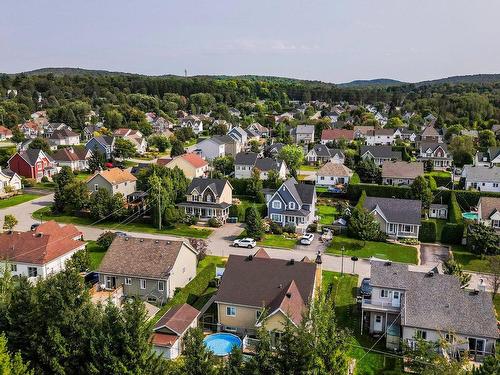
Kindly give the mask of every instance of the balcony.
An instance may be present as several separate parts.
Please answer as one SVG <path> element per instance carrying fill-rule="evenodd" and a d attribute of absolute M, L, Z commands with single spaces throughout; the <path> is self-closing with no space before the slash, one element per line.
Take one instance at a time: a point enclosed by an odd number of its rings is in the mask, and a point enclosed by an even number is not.
<path fill-rule="evenodd" d="M 364 309 L 372 311 L 395 312 L 399 312 L 401 308 L 400 305 L 393 305 L 393 303 L 392 302 L 388 302 L 374 301 L 371 299 L 367 298 L 363 298 L 362 303 L 362 309 Z"/>

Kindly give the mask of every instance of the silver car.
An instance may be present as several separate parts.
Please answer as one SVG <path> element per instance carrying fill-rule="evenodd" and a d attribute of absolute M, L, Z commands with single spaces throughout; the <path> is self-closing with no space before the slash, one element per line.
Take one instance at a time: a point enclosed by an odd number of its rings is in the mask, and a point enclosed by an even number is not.
<path fill-rule="evenodd" d="M 314 234 L 312 233 L 305 233 L 300 239 L 300 243 L 303 245 L 309 245 L 313 242 L 314 238 Z"/>
<path fill-rule="evenodd" d="M 233 246 L 238 247 L 242 247 L 253 248 L 256 246 L 256 242 L 254 239 L 250 238 L 244 238 L 242 239 L 238 239 L 233 241 Z"/>

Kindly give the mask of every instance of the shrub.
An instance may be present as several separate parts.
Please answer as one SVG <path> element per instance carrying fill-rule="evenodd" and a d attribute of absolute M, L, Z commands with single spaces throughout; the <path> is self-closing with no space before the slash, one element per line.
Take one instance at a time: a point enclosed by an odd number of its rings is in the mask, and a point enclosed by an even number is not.
<path fill-rule="evenodd" d="M 43 183 L 45 183 L 49 182 L 49 180 L 47 176 L 43 176 L 41 179 L 42 184 Z"/>
<path fill-rule="evenodd" d="M 459 205 L 458 204 L 455 193 L 453 192 L 452 192 L 450 197 L 449 210 L 449 214 L 450 222 L 453 223 L 461 223 L 463 220 L 462 216 L 462 212 Z"/>
<path fill-rule="evenodd" d="M 310 224 L 307 228 L 307 232 L 313 233 L 317 232 L 318 226 L 316 223 L 314 223 Z"/>
<path fill-rule="evenodd" d="M 419 240 L 422 242 L 429 242 L 431 243 L 436 241 L 437 235 L 437 227 L 435 221 L 427 220 L 422 220 L 421 225 L 419 233 Z"/>
<path fill-rule="evenodd" d="M 269 230 L 274 234 L 281 235 L 283 232 L 283 227 L 279 224 L 273 221 L 271 221 L 269 225 Z"/>
<path fill-rule="evenodd" d="M 295 225 L 291 223 L 287 223 L 283 228 L 283 232 L 291 234 L 296 232 L 296 227 Z"/>
<path fill-rule="evenodd" d="M 433 176 L 426 176 L 426 177 L 428 180 L 429 187 L 431 190 L 435 190 L 437 189 L 437 185 L 436 181 Z"/>
<path fill-rule="evenodd" d="M 116 237 L 116 233 L 110 231 L 106 231 L 99 236 L 96 242 L 99 246 L 106 250 L 107 250 L 113 241 Z"/>
<path fill-rule="evenodd" d="M 359 184 L 361 181 L 358 174 L 357 173 L 353 173 L 353 174 L 350 180 L 349 179 L 349 184 Z"/>
<path fill-rule="evenodd" d="M 186 215 L 183 220 L 184 223 L 188 225 L 196 225 L 198 221 L 198 218 L 196 216 L 192 215 Z"/>
<path fill-rule="evenodd" d="M 36 180 L 31 178 L 27 178 L 22 180 L 22 183 L 24 187 L 32 187 L 36 185 Z"/>
<path fill-rule="evenodd" d="M 399 240 L 399 242 L 404 244 L 411 245 L 417 245 L 421 242 L 420 241 L 414 238 L 403 238 Z"/>
<path fill-rule="evenodd" d="M 208 224 L 210 227 L 214 227 L 217 228 L 222 226 L 222 223 L 218 218 L 214 217 L 213 217 L 208 220 Z"/>
<path fill-rule="evenodd" d="M 460 223 L 458 224 L 450 223 L 446 223 L 442 230 L 441 237 L 441 242 L 448 244 L 461 244 L 463 236 L 464 229 L 464 225 Z"/>
<path fill-rule="evenodd" d="M 365 190 L 363 190 L 357 204 L 356 204 L 355 208 L 362 208 L 365 201 L 367 195 Z"/>
<path fill-rule="evenodd" d="M 347 194 L 350 201 L 357 201 L 361 195 L 363 190 L 366 192 L 367 196 L 374 197 L 385 197 L 389 198 L 393 197 L 402 199 L 406 199 L 409 197 L 410 191 L 409 187 L 404 187 L 385 185 L 369 184 L 362 183 L 358 184 L 348 184 Z"/>

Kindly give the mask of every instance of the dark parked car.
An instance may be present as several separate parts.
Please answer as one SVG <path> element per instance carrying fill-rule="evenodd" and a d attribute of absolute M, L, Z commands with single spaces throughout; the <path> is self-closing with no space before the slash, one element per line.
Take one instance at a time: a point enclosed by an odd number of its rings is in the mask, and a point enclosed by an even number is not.
<path fill-rule="evenodd" d="M 114 233 L 116 234 L 115 235 L 118 237 L 125 237 L 129 236 L 124 232 L 118 231 Z"/>
<path fill-rule="evenodd" d="M 361 295 L 366 297 L 370 297 L 372 292 L 372 287 L 370 284 L 370 278 L 363 278 L 360 288 L 360 293 Z"/>
<path fill-rule="evenodd" d="M 97 283 L 99 281 L 99 277 L 97 272 L 90 272 L 86 274 L 84 278 L 85 283 L 89 285 L 93 285 Z"/>

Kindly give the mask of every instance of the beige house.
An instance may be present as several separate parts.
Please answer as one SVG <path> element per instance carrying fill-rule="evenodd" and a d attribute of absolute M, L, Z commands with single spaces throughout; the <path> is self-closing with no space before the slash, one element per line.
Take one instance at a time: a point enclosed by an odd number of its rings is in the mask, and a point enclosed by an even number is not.
<path fill-rule="evenodd" d="M 104 188 L 113 194 L 120 193 L 125 197 L 126 197 L 136 191 L 136 182 L 137 178 L 128 171 L 117 168 L 113 168 L 108 170 L 97 172 L 87 180 L 87 189 L 91 192 L 98 191 L 99 188 Z"/>
<path fill-rule="evenodd" d="M 382 183 L 384 184 L 397 186 L 398 185 L 411 185 L 416 177 L 424 175 L 423 163 L 419 162 L 411 163 L 403 161 L 388 161 L 382 163 Z"/>
<path fill-rule="evenodd" d="M 186 214 L 195 216 L 204 221 L 216 217 L 224 223 L 229 215 L 229 208 L 232 204 L 232 186 L 227 180 L 217 179 L 194 178 L 188 188 L 186 196 L 186 202 L 179 203 L 178 206 L 184 209 Z"/>
<path fill-rule="evenodd" d="M 172 159 L 172 160 L 165 164 L 165 166 L 171 169 L 177 167 L 181 169 L 184 173 L 187 178 L 191 179 L 206 176 L 209 166 L 208 162 L 195 153 L 185 153 L 187 154 L 180 155 Z"/>
<path fill-rule="evenodd" d="M 174 295 L 176 288 L 182 288 L 196 276 L 197 256 L 197 251 L 184 241 L 176 241 L 129 237 L 116 237 L 107 251 L 98 270 L 100 284 L 107 290 L 113 290 L 119 287 L 123 287 L 124 296 L 138 296 L 147 301 L 162 304 Z"/>
<path fill-rule="evenodd" d="M 270 258 L 264 249 L 260 249 L 256 254 L 248 256 L 230 255 L 222 276 L 220 287 L 214 301 L 217 305 L 218 315 L 218 330 L 232 332 L 244 337 L 244 343 L 255 339 L 258 327 L 263 326 L 270 331 L 275 339 L 280 336 L 286 318 L 296 325 L 300 325 L 302 314 L 314 297 L 316 287 L 321 281 L 321 256 L 316 259 L 317 264 L 310 262 L 305 258 L 301 261 L 274 259 Z"/>
<path fill-rule="evenodd" d="M 492 227 L 500 234 L 500 198 L 494 197 L 484 197 L 480 197 L 478 205 L 478 220 L 482 223 L 487 226 Z"/>

